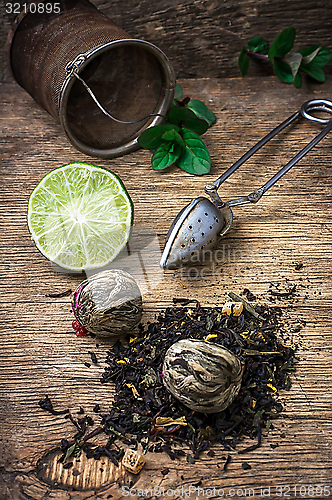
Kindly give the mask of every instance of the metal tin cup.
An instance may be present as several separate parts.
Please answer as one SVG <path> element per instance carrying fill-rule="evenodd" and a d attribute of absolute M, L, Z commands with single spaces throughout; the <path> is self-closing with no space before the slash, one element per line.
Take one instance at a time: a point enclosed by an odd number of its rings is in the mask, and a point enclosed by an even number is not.
<path fill-rule="evenodd" d="M 138 137 L 148 127 L 162 122 L 173 101 L 175 82 L 174 71 L 166 55 L 154 45 L 146 41 L 133 39 L 87 0 L 59 0 L 55 2 L 48 0 L 39 0 L 39 4 L 44 3 L 45 11 L 37 12 L 27 9 L 18 16 L 8 36 L 7 52 L 10 69 L 16 81 L 49 113 L 59 121 L 70 142 L 79 150 L 88 155 L 103 158 L 109 158 L 122 155 L 138 148 Z"/>

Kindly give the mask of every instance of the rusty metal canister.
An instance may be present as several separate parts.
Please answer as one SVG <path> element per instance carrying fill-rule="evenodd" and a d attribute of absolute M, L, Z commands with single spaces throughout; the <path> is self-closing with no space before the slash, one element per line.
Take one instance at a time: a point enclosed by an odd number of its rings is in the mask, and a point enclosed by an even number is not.
<path fill-rule="evenodd" d="M 40 12 L 27 8 L 18 17 L 12 26 L 7 43 L 7 53 L 10 69 L 16 81 L 49 113 L 59 121 L 70 142 L 79 150 L 88 155 L 103 158 L 119 156 L 138 148 L 138 137 L 148 127 L 162 122 L 173 101 L 175 82 L 174 71 L 166 55 L 157 47 L 149 42 L 132 38 L 87 0 L 59 0 L 55 2 L 48 0 L 46 4 L 58 7 Z"/>

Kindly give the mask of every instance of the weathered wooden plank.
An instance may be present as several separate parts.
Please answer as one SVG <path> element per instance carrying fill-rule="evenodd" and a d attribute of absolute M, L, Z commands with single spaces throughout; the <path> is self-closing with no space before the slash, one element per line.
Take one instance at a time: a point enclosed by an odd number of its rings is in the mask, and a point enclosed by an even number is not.
<path fill-rule="evenodd" d="M 327 45 L 331 50 L 331 6 L 329 2 L 310 0 L 281 0 L 272 3 L 268 0 L 250 0 L 219 2 L 212 0 L 196 1 L 160 0 L 152 2 L 148 0 L 139 1 L 131 0 L 124 5 L 120 0 L 91 0 L 95 5 L 128 33 L 130 37 L 143 39 L 155 44 L 165 52 L 171 61 L 179 78 L 220 77 L 228 77 L 241 76 L 236 62 L 240 51 L 247 41 L 256 36 L 264 37 L 271 43 L 277 34 L 286 27 L 293 26 L 297 32 L 295 51 L 315 44 Z M 15 16 L 7 13 L 6 1 L 2 7 L 3 20 L 0 29 L 1 50 L 0 59 L 0 81 L 12 81 L 5 63 L 4 50 L 6 37 Z M 268 64 L 261 64 L 253 62 L 249 70 L 249 75 L 272 75 L 272 70 Z M 331 64 L 326 69 L 331 75 Z"/>
<path fill-rule="evenodd" d="M 14 479 L 8 474 L 4 479 L 8 481 L 12 480 L 9 491 L 20 492 L 20 496 L 6 498 L 27 498 L 42 499 L 52 491 L 50 484 L 57 478 L 58 488 L 55 498 L 65 499 L 104 498 L 123 498 L 128 491 L 151 489 L 150 498 L 157 498 L 157 491 L 169 491 L 169 497 L 174 490 L 180 489 L 186 491 L 191 488 L 192 498 L 198 499 L 202 494 L 202 490 L 221 489 L 230 496 L 241 498 L 245 488 L 251 497 L 260 498 L 261 488 L 265 490 L 265 495 L 277 498 L 281 491 L 288 493 L 290 498 L 296 498 L 301 487 L 304 495 L 310 485 L 314 487 L 318 498 L 328 497 L 326 485 L 325 496 L 320 490 L 329 479 L 331 469 L 325 468 L 320 456 L 327 448 L 326 438 L 331 431 L 330 422 L 316 422 L 312 420 L 301 421 L 301 438 L 297 434 L 297 422 L 292 424 L 287 423 L 283 429 L 274 431 L 273 445 L 277 445 L 274 450 L 268 445 L 248 456 L 234 454 L 226 472 L 222 469 L 228 454 L 220 450 L 219 459 L 202 456 L 199 467 L 193 479 L 191 470 L 197 466 L 189 466 L 182 458 L 175 463 L 165 461 L 163 456 L 158 457 L 158 462 L 150 453 L 146 455 L 145 477 L 128 477 L 122 469 L 115 469 L 117 484 L 112 484 L 113 466 L 105 460 L 101 467 L 94 462 L 83 458 L 76 462 L 74 469 L 57 473 L 54 463 L 58 455 L 45 456 L 38 470 L 39 480 L 26 473 L 21 465 L 22 473 Z M 315 444 L 305 450 L 301 449 L 303 437 L 311 433 L 313 429 L 319 429 L 319 437 Z M 275 463 L 279 464 L 280 477 L 274 479 Z M 253 467 L 248 471 L 243 471 L 241 466 L 245 461 Z M 164 477 L 161 471 L 167 464 L 169 471 Z M 68 485 L 74 485 L 74 491 L 67 490 Z M 308 465 L 314 457 L 314 467 Z M 292 460 L 289 459 L 290 447 L 292 451 Z M 201 495 L 198 494 L 197 486 L 201 488 Z M 294 495 L 295 485 L 298 493 Z M 287 441 L 283 436 L 288 433 Z M 72 474 L 77 471 L 77 475 Z"/>

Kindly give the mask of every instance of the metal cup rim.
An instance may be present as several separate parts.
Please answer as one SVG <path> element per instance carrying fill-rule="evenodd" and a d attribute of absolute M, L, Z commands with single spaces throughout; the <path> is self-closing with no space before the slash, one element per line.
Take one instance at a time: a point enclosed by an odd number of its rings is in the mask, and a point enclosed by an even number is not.
<path fill-rule="evenodd" d="M 136 39 L 121 39 L 109 42 L 92 50 L 85 54 L 85 61 L 80 65 L 78 74 L 95 58 L 113 47 L 121 45 L 121 46 L 140 45 L 154 54 L 161 64 L 164 71 L 165 81 L 165 96 L 161 105 L 156 111 L 156 113 L 163 114 L 167 114 L 173 101 L 176 83 L 174 70 L 169 60 L 162 50 L 153 44 L 144 40 Z M 71 89 L 75 81 L 75 75 L 69 75 L 63 84 L 59 100 L 59 111 L 60 123 L 69 141 L 73 145 L 80 151 L 90 156 L 96 156 L 102 158 L 111 158 L 131 152 L 139 148 L 138 137 L 131 141 L 118 147 L 107 149 L 100 149 L 85 145 L 82 141 L 74 137 L 70 130 L 67 118 L 67 105 Z M 150 127 L 162 123 L 164 118 L 156 115 L 148 126 Z"/>

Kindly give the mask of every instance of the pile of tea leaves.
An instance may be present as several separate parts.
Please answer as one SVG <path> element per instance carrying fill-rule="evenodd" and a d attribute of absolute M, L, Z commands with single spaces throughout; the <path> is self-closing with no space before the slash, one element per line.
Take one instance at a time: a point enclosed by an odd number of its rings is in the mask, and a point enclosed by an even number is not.
<path fill-rule="evenodd" d="M 283 408 L 276 398 L 277 391 L 291 388 L 291 373 L 296 369 L 295 349 L 284 344 L 280 338 L 282 327 L 282 309 L 261 304 L 254 308 L 242 299 L 245 306 L 240 316 L 222 315 L 222 307 L 202 307 L 197 300 L 173 299 L 174 304 L 159 315 L 154 322 L 141 327 L 139 336 L 129 337 L 126 344 L 117 341 L 107 354 L 105 369 L 101 379 L 102 384 L 115 383 L 114 402 L 107 414 L 100 412 L 101 425 L 87 435 L 87 417 L 81 418 L 80 427 L 70 414 L 65 416 L 71 419 L 78 429 L 77 435 L 70 441 L 63 440 L 63 462 L 70 460 L 71 454 L 84 450 L 88 456 L 98 458 L 106 453 L 116 464 L 123 453 L 121 445 L 114 446 L 115 441 L 136 447 L 140 443 L 146 452 L 166 452 L 172 459 L 185 454 L 188 462 L 193 463 L 205 449 L 213 456 L 213 443 L 221 443 L 225 450 L 234 450 L 243 438 L 248 437 L 254 440 L 254 445 L 236 450 L 241 454 L 249 452 L 261 446 L 262 433 L 274 427 L 272 421 L 280 416 Z M 244 368 L 242 384 L 239 394 L 227 409 L 218 413 L 208 415 L 192 411 L 181 404 L 167 391 L 163 384 L 162 366 L 165 354 L 169 347 L 179 340 L 187 338 L 205 340 L 225 347 L 239 357 Z M 109 437 L 105 446 L 96 446 L 89 442 L 97 433 L 104 433 Z"/>

